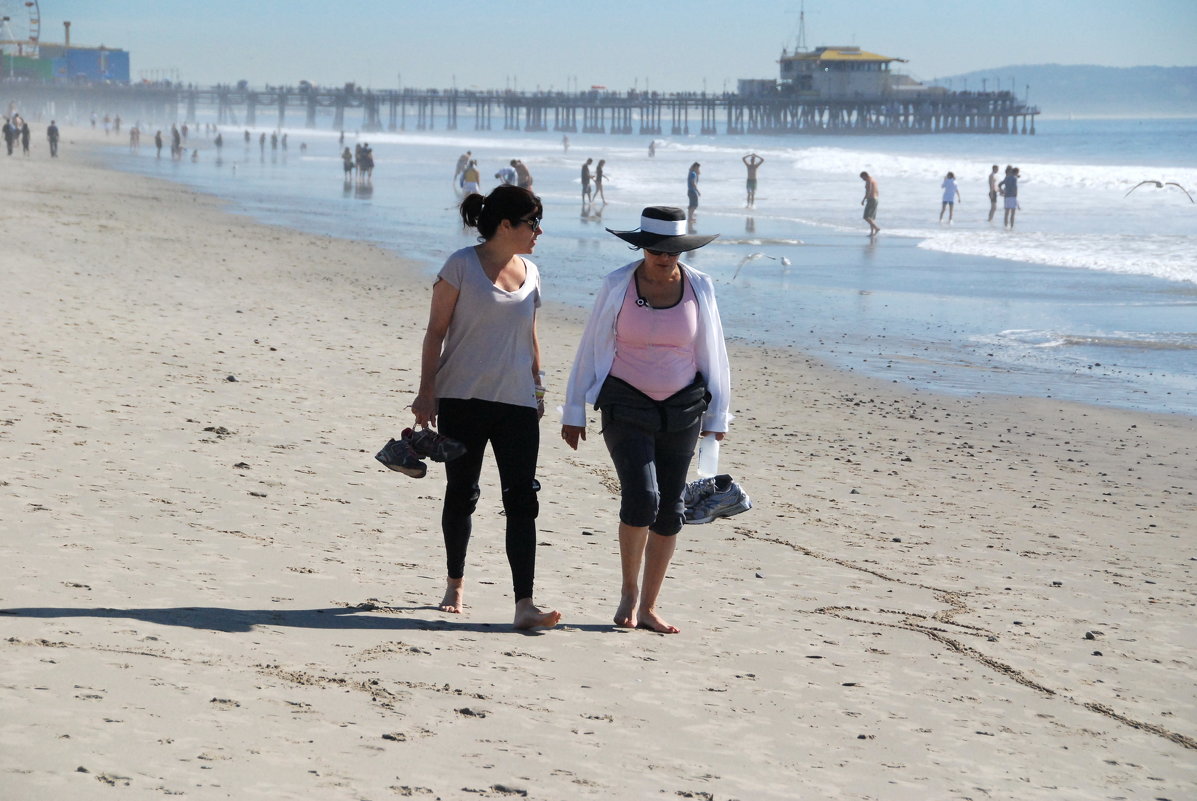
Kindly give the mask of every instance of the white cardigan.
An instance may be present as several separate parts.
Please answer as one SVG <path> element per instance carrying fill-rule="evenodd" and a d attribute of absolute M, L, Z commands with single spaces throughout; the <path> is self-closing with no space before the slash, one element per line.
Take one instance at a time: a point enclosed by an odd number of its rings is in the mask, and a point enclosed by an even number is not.
<path fill-rule="evenodd" d="M 616 322 L 629 283 L 642 260 L 638 259 L 607 275 L 597 295 L 592 313 L 585 327 L 576 355 L 566 391 L 566 398 L 562 410 L 563 425 L 586 426 L 587 407 L 592 406 L 611 369 L 615 356 Z M 725 432 L 732 417 L 728 412 L 730 404 L 730 367 L 712 279 L 707 275 L 679 262 L 679 266 L 693 287 L 699 308 L 695 356 L 698 368 L 704 377 L 712 399 L 703 419 L 702 431 Z"/>

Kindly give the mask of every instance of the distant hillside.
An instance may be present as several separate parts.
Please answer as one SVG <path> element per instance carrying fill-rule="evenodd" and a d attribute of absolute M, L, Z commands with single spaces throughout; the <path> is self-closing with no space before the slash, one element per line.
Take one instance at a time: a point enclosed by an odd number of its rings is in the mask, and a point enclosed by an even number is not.
<path fill-rule="evenodd" d="M 1120 68 L 1096 66 L 1071 66 L 1047 64 L 1011 66 L 936 79 L 932 83 L 957 89 L 981 90 L 983 78 L 991 90 L 997 85 L 1009 90 L 1012 77 L 1016 94 L 1023 98 L 1026 86 L 1030 85 L 1029 100 L 1039 107 L 1045 116 L 1086 115 L 1197 116 L 1197 67 L 1142 67 Z"/>

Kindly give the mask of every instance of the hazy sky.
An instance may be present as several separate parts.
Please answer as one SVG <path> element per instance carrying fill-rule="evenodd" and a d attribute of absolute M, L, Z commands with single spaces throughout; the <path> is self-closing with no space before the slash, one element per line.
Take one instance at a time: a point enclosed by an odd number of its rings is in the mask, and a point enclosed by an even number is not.
<path fill-rule="evenodd" d="M 606 0 L 586 3 L 575 0 L 432 0 L 40 0 L 42 42 L 62 42 L 64 20 L 71 20 L 73 44 L 118 47 L 130 52 L 132 78 L 156 77 L 171 69 L 185 82 L 208 84 L 248 79 L 253 85 L 295 83 L 304 78 L 327 86 L 352 81 L 371 88 L 417 87 L 557 89 L 602 85 L 613 89 L 734 90 L 738 78 L 776 78 L 780 48 L 797 44 L 800 0 Z M 806 0 L 806 45 L 851 45 L 908 61 L 901 69 L 921 80 L 1020 64 L 1066 64 L 1190 66 L 1197 64 L 1197 0 Z M 23 7 L 17 0 L 0 0 L 2 8 Z"/>

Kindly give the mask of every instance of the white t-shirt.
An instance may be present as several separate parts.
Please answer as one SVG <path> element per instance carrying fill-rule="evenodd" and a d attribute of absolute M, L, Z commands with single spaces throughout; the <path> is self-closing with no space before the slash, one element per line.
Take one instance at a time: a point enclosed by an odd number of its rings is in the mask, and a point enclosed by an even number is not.
<path fill-rule="evenodd" d="M 527 273 L 523 285 L 513 292 L 507 292 L 495 286 L 485 274 L 474 247 L 466 247 L 452 254 L 437 275 L 458 290 L 459 294 L 443 347 L 436 379 L 436 395 L 441 398 L 478 399 L 536 408 L 535 383 L 532 373 L 533 355 L 533 332 L 536 310 L 541 304 L 539 271 L 533 262 L 521 256 Z"/>
<path fill-rule="evenodd" d="M 943 191 L 942 202 L 947 203 L 954 203 L 957 192 L 957 184 L 955 179 L 951 178 L 945 178 L 942 184 Z"/>

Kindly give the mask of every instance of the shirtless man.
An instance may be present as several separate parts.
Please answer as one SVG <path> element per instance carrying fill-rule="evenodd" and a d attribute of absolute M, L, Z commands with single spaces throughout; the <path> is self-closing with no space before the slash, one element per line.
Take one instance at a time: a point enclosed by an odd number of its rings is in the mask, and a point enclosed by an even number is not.
<path fill-rule="evenodd" d="M 588 158 L 581 168 L 582 203 L 589 203 L 593 200 L 591 186 L 591 173 L 590 166 L 593 162 L 593 158 Z"/>
<path fill-rule="evenodd" d="M 516 171 L 518 186 L 531 190 L 533 184 L 533 180 L 528 169 L 520 159 L 512 159 L 509 165 Z"/>
<path fill-rule="evenodd" d="M 992 223 L 997 209 L 998 194 L 998 181 L 999 165 L 992 165 L 992 170 L 988 177 L 988 181 L 989 197 L 991 205 L 988 217 L 988 221 Z"/>
<path fill-rule="evenodd" d="M 755 153 L 752 153 L 743 157 L 742 160 L 747 169 L 747 178 L 746 182 L 747 198 L 747 207 L 754 207 L 755 201 L 755 193 L 757 186 L 757 171 L 760 165 L 764 163 L 764 159 Z"/>
<path fill-rule="evenodd" d="M 878 203 L 879 191 L 876 180 L 866 172 L 862 171 L 859 176 L 865 183 L 865 193 L 860 205 L 865 206 L 863 217 L 870 227 L 870 237 L 875 236 L 880 230 L 875 221 L 876 211 Z"/>
<path fill-rule="evenodd" d="M 461 155 L 457 161 L 453 178 L 453 185 L 461 189 L 463 185 L 462 177 L 472 157 L 472 151 L 467 151 Z"/>

